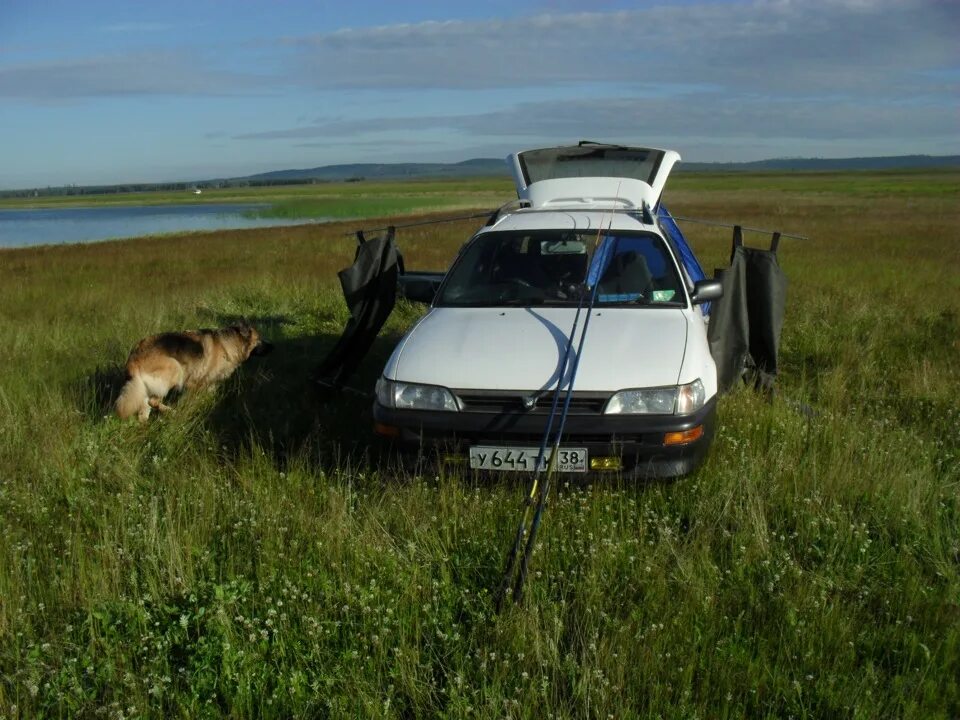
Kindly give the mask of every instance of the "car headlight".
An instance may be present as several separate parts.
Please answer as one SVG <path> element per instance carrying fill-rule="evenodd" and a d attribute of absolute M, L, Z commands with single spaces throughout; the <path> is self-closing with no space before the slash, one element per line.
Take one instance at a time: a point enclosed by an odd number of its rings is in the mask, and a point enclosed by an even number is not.
<path fill-rule="evenodd" d="M 702 382 L 698 379 L 689 384 L 680 386 L 657 388 L 635 389 L 619 391 L 610 398 L 604 410 L 604 414 L 689 414 L 703 406 L 705 399 L 705 392 Z"/>
<path fill-rule="evenodd" d="M 676 413 L 681 415 L 691 413 L 701 408 L 704 404 L 706 399 L 704 386 L 699 378 L 691 383 L 677 387 L 677 404 Z"/>
<path fill-rule="evenodd" d="M 458 411 L 459 407 L 452 393 L 446 388 L 437 386 L 397 382 L 381 377 L 376 384 L 376 397 L 382 406 L 397 409 L 431 410 L 438 411 Z"/>

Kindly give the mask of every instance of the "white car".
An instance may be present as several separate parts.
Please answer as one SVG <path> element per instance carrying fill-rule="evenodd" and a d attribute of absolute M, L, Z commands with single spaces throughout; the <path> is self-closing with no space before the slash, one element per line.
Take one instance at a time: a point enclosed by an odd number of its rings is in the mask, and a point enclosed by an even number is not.
<path fill-rule="evenodd" d="M 662 228 L 659 199 L 670 170 L 680 157 L 672 151 L 582 143 L 578 146 L 532 150 L 510 156 L 520 202 L 479 230 L 464 246 L 443 279 L 429 309 L 398 343 L 377 384 L 374 414 L 377 433 L 416 447 L 434 447 L 441 455 L 457 457 L 479 471 L 533 471 L 550 417 L 556 433 L 571 375 L 573 385 L 556 467 L 563 473 L 617 471 L 647 477 L 668 477 L 690 473 L 702 460 L 713 437 L 716 412 L 717 372 L 707 341 L 703 304 L 721 296 L 720 281 L 693 279 L 673 236 Z M 569 346 L 570 359 L 565 376 L 560 377 Z M 559 385 L 561 397 L 555 410 L 553 400 Z"/>

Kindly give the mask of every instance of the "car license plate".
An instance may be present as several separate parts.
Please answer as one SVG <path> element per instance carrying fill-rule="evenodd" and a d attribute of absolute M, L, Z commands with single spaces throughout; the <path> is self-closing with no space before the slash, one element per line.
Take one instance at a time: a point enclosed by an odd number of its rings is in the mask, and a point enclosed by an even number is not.
<path fill-rule="evenodd" d="M 532 472 L 536 469 L 536 462 L 540 448 L 529 447 L 474 446 L 469 449 L 470 468 L 482 470 Z M 582 473 L 587 472 L 587 448 L 562 448 L 558 450 L 557 472 Z M 545 454 L 545 468 L 552 452 L 548 448 Z"/>

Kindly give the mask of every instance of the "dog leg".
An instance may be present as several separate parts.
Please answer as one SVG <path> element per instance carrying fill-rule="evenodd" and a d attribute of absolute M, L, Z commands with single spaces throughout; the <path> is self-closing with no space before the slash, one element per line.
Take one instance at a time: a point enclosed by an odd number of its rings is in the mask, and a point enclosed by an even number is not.
<path fill-rule="evenodd" d="M 163 403 L 160 398 L 150 398 L 149 402 L 149 406 L 161 412 L 167 412 L 172 410 L 173 408 Z"/>

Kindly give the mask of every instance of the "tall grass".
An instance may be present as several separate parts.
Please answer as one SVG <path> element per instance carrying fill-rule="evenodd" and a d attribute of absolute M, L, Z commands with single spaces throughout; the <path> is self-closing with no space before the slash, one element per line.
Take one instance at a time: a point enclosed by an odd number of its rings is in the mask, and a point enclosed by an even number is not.
<path fill-rule="evenodd" d="M 13 717 L 799 717 L 954 717 L 960 714 L 960 463 L 958 459 L 960 315 L 959 193 L 900 192 L 879 196 L 843 189 L 780 189 L 789 179 L 742 191 L 678 185 L 667 199 L 672 211 L 806 233 L 811 241 L 783 241 L 780 255 L 790 283 L 778 394 L 773 404 L 742 390 L 721 400 L 718 436 L 707 462 L 696 474 L 677 482 L 639 485 L 612 476 L 559 484 L 546 514 L 524 604 L 495 616 L 491 600 L 526 489 L 519 478 L 475 478 L 459 470 L 399 461 L 389 448 L 371 443 L 369 401 L 350 395 L 324 399 L 312 394 L 308 376 L 347 320 L 335 273 L 352 259 L 351 225 L 292 227 L 0 252 L 0 716 Z M 119 368 L 135 339 L 157 330 L 228 323 L 247 316 L 278 346 L 273 355 L 250 364 L 214 395 L 181 398 L 174 413 L 143 426 L 118 422 L 109 411 Z M 400 232 L 408 268 L 442 269 L 471 230 L 469 222 Z M 353 384 L 369 388 L 396 339 L 419 310 L 402 305 Z M 689 235 L 706 268 L 722 265 L 730 247 L 726 231 L 690 226 Z"/>

